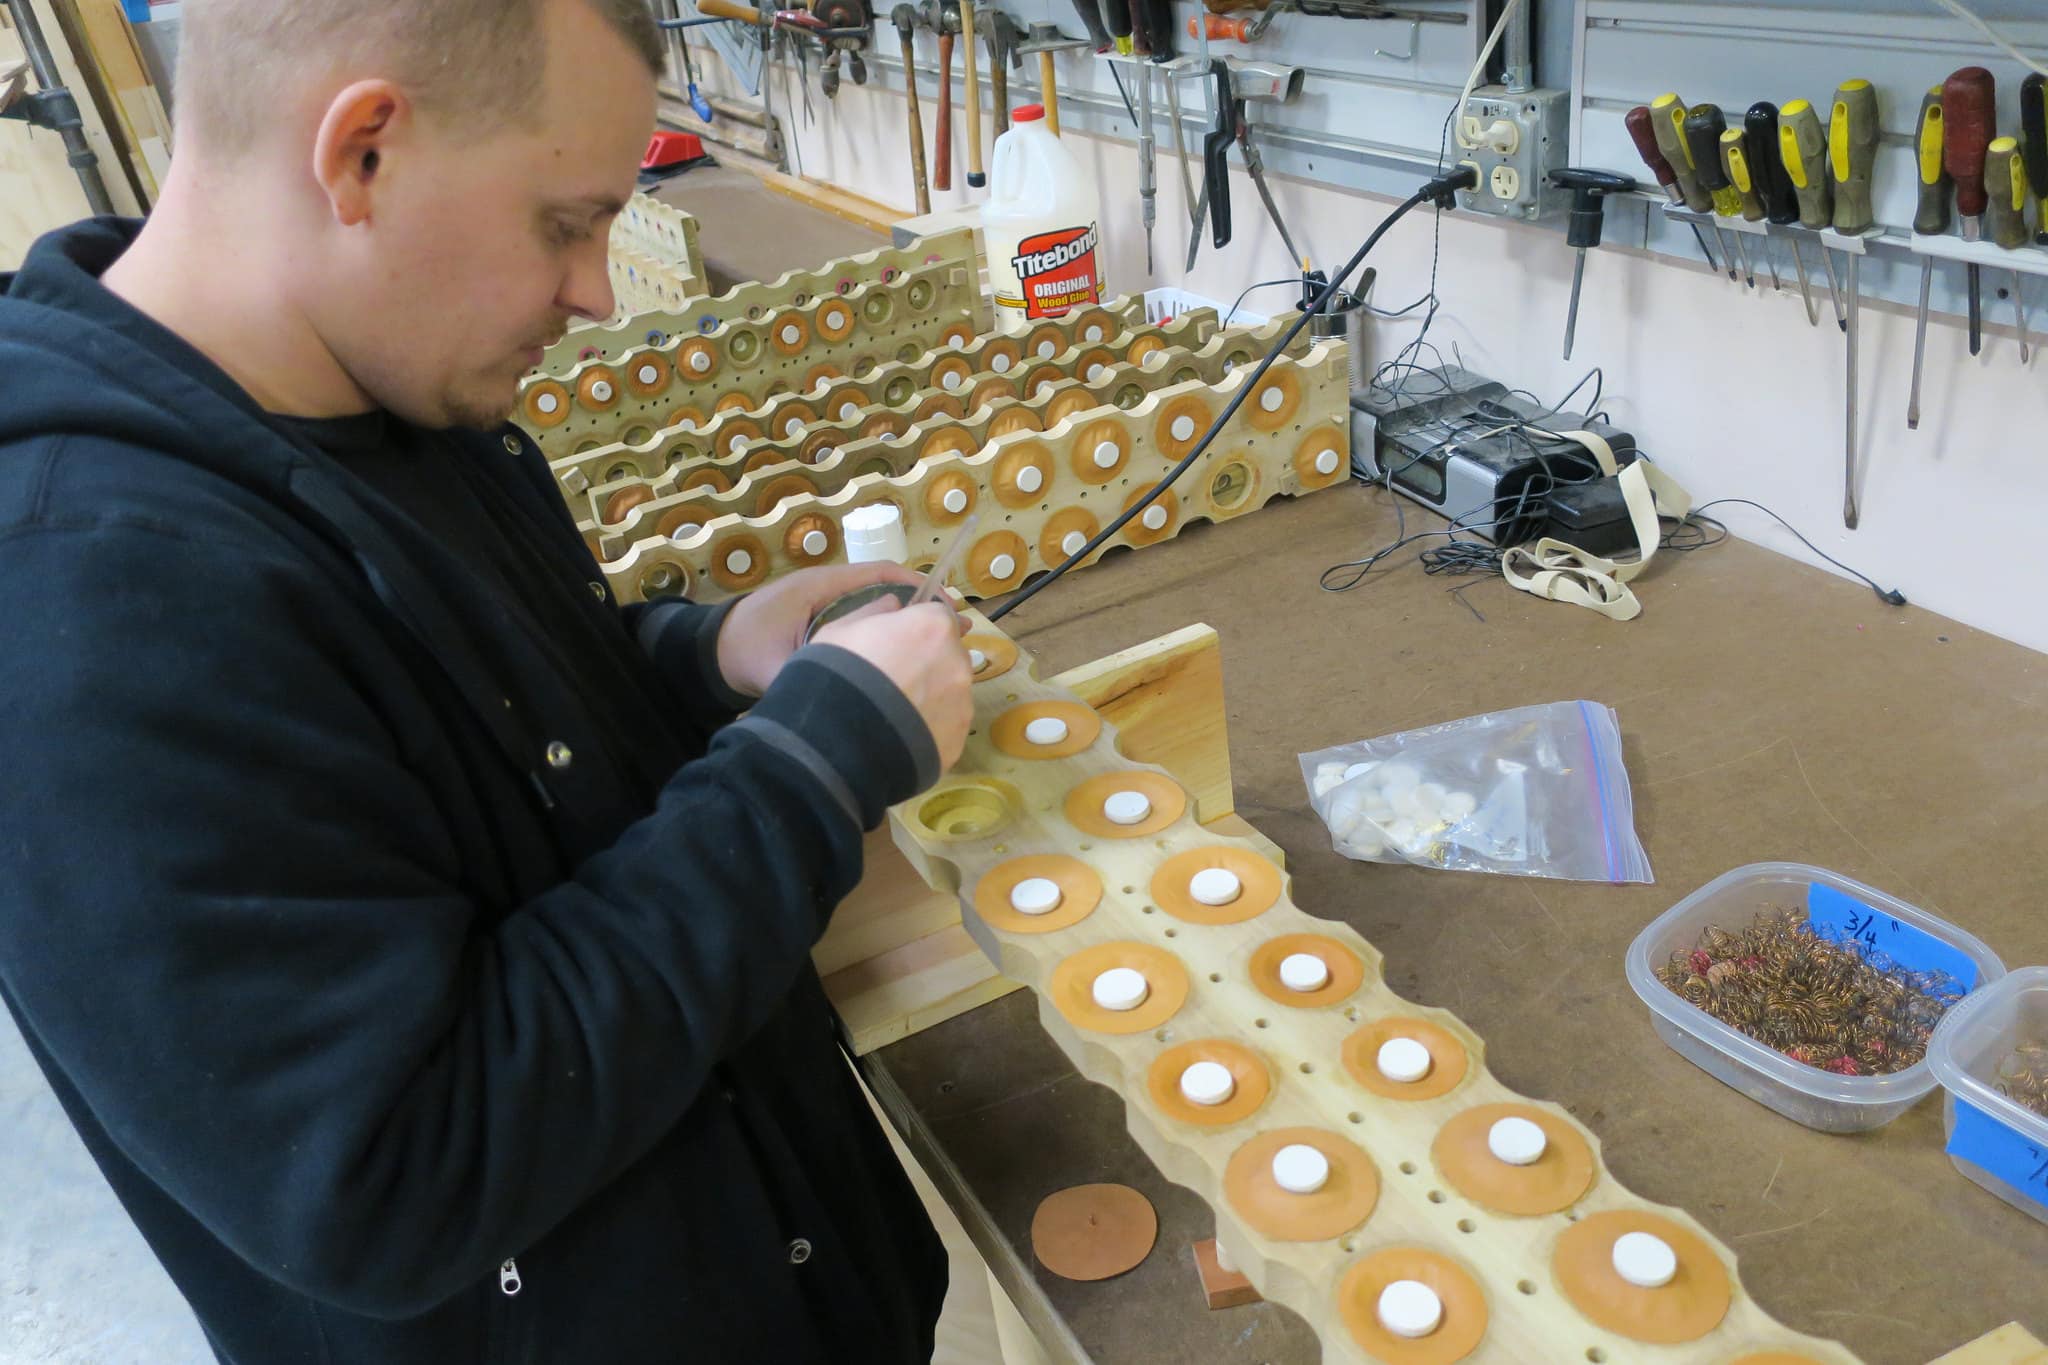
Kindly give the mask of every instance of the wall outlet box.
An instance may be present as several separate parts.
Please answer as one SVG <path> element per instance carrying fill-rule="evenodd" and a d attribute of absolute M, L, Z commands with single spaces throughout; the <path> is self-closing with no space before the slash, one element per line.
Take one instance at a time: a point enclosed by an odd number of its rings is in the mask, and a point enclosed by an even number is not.
<path fill-rule="evenodd" d="M 1477 89 L 1454 124 L 1457 162 L 1475 167 L 1478 187 L 1458 194 L 1459 206 L 1469 211 L 1531 222 L 1568 208 L 1569 194 L 1550 185 L 1549 173 L 1564 166 L 1568 143 L 1569 91 L 1538 88 L 1512 94 L 1499 85 Z"/>

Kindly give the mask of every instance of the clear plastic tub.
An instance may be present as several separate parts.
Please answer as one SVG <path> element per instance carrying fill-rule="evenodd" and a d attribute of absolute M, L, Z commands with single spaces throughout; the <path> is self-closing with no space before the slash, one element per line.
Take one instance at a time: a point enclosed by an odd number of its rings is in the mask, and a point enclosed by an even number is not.
<path fill-rule="evenodd" d="M 1670 990 L 1654 974 L 1674 951 L 1693 948 L 1704 930 L 1715 923 L 1734 930 L 1749 924 L 1758 911 L 1772 905 L 1789 908 L 1808 904 L 1809 888 L 1817 885 L 1847 896 L 1887 918 L 1932 936 L 1976 964 L 1979 988 L 2006 975 L 2002 962 L 1984 943 L 1966 931 L 1883 892 L 1819 867 L 1772 861 L 1737 868 L 1712 881 L 1651 922 L 1632 942 L 1625 965 L 1631 986 L 1651 1010 L 1656 1031 L 1671 1048 L 1729 1086 L 1792 1120 L 1822 1132 L 1860 1132 L 1884 1126 L 1928 1094 L 1937 1084 L 1926 1060 L 1887 1076 L 1842 1076 L 1801 1063 L 1735 1030 Z"/>
<path fill-rule="evenodd" d="M 2048 967 L 2021 968 L 1955 1006 L 1943 1019 L 1929 1047 L 1928 1065 L 1944 1090 L 1944 1121 L 1952 1163 L 1970 1180 L 2041 1221 L 2048 1222 L 2048 1121 L 1998 1092 L 1997 1069 L 2019 1044 L 2048 1042 Z"/>

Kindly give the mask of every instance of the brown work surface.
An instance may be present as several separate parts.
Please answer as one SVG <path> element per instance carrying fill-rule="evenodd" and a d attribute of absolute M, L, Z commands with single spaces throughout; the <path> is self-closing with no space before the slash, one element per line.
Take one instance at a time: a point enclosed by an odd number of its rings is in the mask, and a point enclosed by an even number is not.
<path fill-rule="evenodd" d="M 1093 1183 L 1056 1191 L 1042 1199 L 1034 1215 L 1031 1230 L 1033 1248 L 1039 1262 L 1055 1274 L 1073 1281 L 1097 1281 L 1121 1275 L 1138 1265 L 1151 1253 L 1157 1237 L 1157 1216 L 1144 1195 L 1130 1186 L 1113 1183 Z"/>
<path fill-rule="evenodd" d="M 1515 592 L 1500 581 L 1426 578 L 1405 551 L 1386 575 L 1346 595 L 1319 591 L 1319 571 L 1390 541 L 1395 520 L 1384 493 L 1353 488 L 1289 502 L 1079 571 L 1005 619 L 1049 674 L 1198 620 L 1221 631 L 1238 810 L 1285 849 L 1303 909 L 1347 921 L 1385 953 L 1388 983 L 1414 1001 L 1453 1009 L 1488 1042 L 1487 1061 L 1507 1085 L 1563 1104 L 1598 1133 L 1612 1174 L 1643 1196 L 1685 1207 L 1735 1250 L 1748 1291 L 1788 1326 L 1840 1339 L 1874 1365 L 1920 1365 L 2012 1318 L 2048 1333 L 2048 1229 L 1963 1180 L 1944 1155 L 1938 1094 L 1875 1134 L 1833 1137 L 1806 1130 L 1736 1094 L 1662 1046 L 1623 974 L 1624 951 L 1647 920 L 1726 869 L 1772 858 L 1815 863 L 1866 881 L 1975 931 L 2012 966 L 2048 961 L 2038 846 L 2048 808 L 2048 660 L 1918 609 L 1887 609 L 1868 590 L 1739 542 L 1664 560 L 1639 584 L 1645 615 L 1626 624 Z M 1027 1229 L 1039 1198 L 1068 1184 L 1109 1179 L 1136 1185 L 1160 1212 L 1160 1249 L 1133 1273 L 1105 1285 L 1073 1284 L 1030 1269 L 1046 1302 L 1096 1365 L 1174 1360 L 1283 1365 L 1316 1361 L 1319 1347 L 1299 1318 L 1269 1302 L 1210 1313 L 1187 1260 L 1189 1244 L 1213 1233 L 1208 1207 L 1158 1174 L 1126 1134 L 1121 1100 L 1078 1076 L 1036 1023 L 1037 1000 L 1022 991 L 882 1049 L 865 1060 L 900 1127 L 963 1191 L 1000 1278 L 1030 1264 Z M 1297 752 L 1493 710 L 1580 697 L 1618 709 L 1641 833 L 1659 882 L 1625 888 L 1361 864 L 1336 856 L 1302 789 Z"/>
<path fill-rule="evenodd" d="M 775 280 L 787 271 L 816 268 L 824 262 L 889 245 L 887 236 L 801 203 L 766 186 L 756 174 L 740 166 L 705 165 L 659 184 L 651 193 L 660 200 L 684 209 L 697 219 L 701 267 L 715 295 L 752 280 Z M 707 147 L 716 157 L 718 148 Z"/>

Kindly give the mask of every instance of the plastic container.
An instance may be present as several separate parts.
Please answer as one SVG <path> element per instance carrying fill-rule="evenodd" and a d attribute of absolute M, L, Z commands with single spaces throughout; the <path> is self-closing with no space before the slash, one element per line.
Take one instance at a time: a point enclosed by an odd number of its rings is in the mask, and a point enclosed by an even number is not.
<path fill-rule="evenodd" d="M 1072 309 L 1099 303 L 1103 294 L 1099 250 L 1099 198 L 1089 173 L 1074 153 L 1045 127 L 1042 105 L 1027 105 L 1014 110 L 1011 127 L 994 142 L 989 198 L 982 207 L 984 250 L 999 331 L 1021 332 L 1040 319 L 1060 317 Z"/>
<path fill-rule="evenodd" d="M 1650 923 L 1631 944 L 1625 964 L 1629 983 L 1651 1011 L 1658 1035 L 1679 1054 L 1739 1092 L 1794 1121 L 1826 1133 L 1860 1132 L 1884 1126 L 1927 1095 L 1937 1083 L 1926 1059 L 1892 1075 L 1847 1077 L 1801 1063 L 1725 1024 L 1670 990 L 1654 974 L 1674 951 L 1695 947 L 1703 930 L 1716 923 L 1732 929 L 1748 925 L 1758 911 L 1769 906 L 1806 906 L 1813 885 L 1831 889 L 1877 912 L 1885 921 L 1916 929 L 1947 945 L 1976 966 L 1978 988 L 2005 976 L 2005 968 L 1995 953 L 1970 933 L 1881 891 L 1816 866 L 1770 861 L 1737 868 L 1708 883 Z"/>
<path fill-rule="evenodd" d="M 1966 999 L 1947 1012 L 1930 1043 L 1928 1064 L 1944 1090 L 1944 1123 L 1952 1163 L 1968 1179 L 2039 1220 L 2048 1223 L 2048 1120 L 2000 1094 L 1996 1086 L 1997 1067 L 2021 1043 L 2048 1042 L 2048 967 L 2021 968 Z"/>

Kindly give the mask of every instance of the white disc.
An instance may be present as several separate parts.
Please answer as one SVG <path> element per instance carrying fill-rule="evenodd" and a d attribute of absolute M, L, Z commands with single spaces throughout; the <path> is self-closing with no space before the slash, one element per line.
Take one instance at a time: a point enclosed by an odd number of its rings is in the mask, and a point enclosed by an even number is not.
<path fill-rule="evenodd" d="M 1149 352 L 1142 359 L 1141 366 L 1146 369 L 1153 369 L 1163 366 L 1167 358 L 1166 353 L 1163 349 Z"/>
<path fill-rule="evenodd" d="M 1005 354 L 998 354 L 991 358 L 990 367 L 993 372 L 999 374 L 1007 373 L 1012 367 L 1013 361 L 1011 357 Z"/>
<path fill-rule="evenodd" d="M 1067 533 L 1061 543 L 1061 548 L 1064 555 L 1071 556 L 1079 552 L 1087 543 L 1087 536 L 1078 530 Z"/>
<path fill-rule="evenodd" d="M 1028 493 L 1037 493 L 1044 486 L 1044 475 L 1038 466 L 1027 464 L 1018 470 L 1015 480 L 1016 486 L 1022 491 Z"/>
<path fill-rule="evenodd" d="M 1192 418 L 1184 414 L 1175 418 L 1170 427 L 1170 434 L 1175 441 L 1189 441 L 1195 434 L 1195 425 Z"/>
<path fill-rule="evenodd" d="M 1085 377 L 1086 381 L 1092 383 L 1098 380 L 1104 372 L 1106 367 L 1100 361 L 1090 365 Z"/>
<path fill-rule="evenodd" d="M 1331 979 L 1327 963 L 1320 957 L 1310 953 L 1295 953 L 1283 958 L 1278 971 L 1281 983 L 1291 990 L 1304 993 L 1323 989 Z"/>
<path fill-rule="evenodd" d="M 1016 570 L 1016 562 L 1011 555 L 1005 553 L 996 555 L 990 562 L 989 573 L 995 580 L 1004 581 L 1013 576 Z"/>
<path fill-rule="evenodd" d="M 1025 738 L 1031 744 L 1043 746 L 1057 745 L 1067 740 L 1070 732 L 1067 723 L 1057 716 L 1040 716 L 1029 721 L 1025 727 Z"/>
<path fill-rule="evenodd" d="M 1677 1259 L 1674 1250 L 1660 1238 L 1646 1232 L 1628 1232 L 1617 1239 L 1612 1250 L 1612 1262 L 1617 1273 L 1627 1282 L 1638 1287 L 1652 1289 L 1666 1286 L 1676 1277 Z"/>
<path fill-rule="evenodd" d="M 1179 1087 L 1182 1094 L 1189 1102 L 1204 1106 L 1218 1105 L 1230 1099 L 1235 1090 L 1235 1081 L 1228 1069 L 1219 1063 L 1211 1061 L 1199 1061 L 1187 1067 L 1180 1076 Z"/>
<path fill-rule="evenodd" d="M 1092 996 L 1096 1004 L 1103 1009 L 1120 1012 L 1134 1009 L 1149 996 L 1149 985 L 1142 974 L 1131 968 L 1119 967 L 1107 970 L 1096 977 L 1092 985 Z"/>
<path fill-rule="evenodd" d="M 784 436 L 794 436 L 802 434 L 805 429 L 805 424 L 800 418 L 793 416 L 784 423 Z"/>
<path fill-rule="evenodd" d="M 692 353 L 689 362 L 691 369 L 699 373 L 707 372 L 711 369 L 713 361 L 709 352 L 700 350 Z"/>
<path fill-rule="evenodd" d="M 1370 771 L 1378 765 L 1374 762 L 1368 761 L 1351 764 L 1342 770 L 1342 777 L 1343 781 L 1349 781 Z"/>
<path fill-rule="evenodd" d="M 1376 1059 L 1377 1068 L 1385 1079 L 1404 1084 L 1416 1082 L 1428 1075 L 1433 1066 L 1433 1061 L 1426 1047 L 1414 1039 L 1399 1037 L 1388 1040 L 1379 1048 Z"/>
<path fill-rule="evenodd" d="M 948 373 L 942 381 L 944 387 L 949 391 L 956 391 L 965 384 L 965 377 L 957 371 Z"/>
<path fill-rule="evenodd" d="M 839 419 L 849 419 L 859 413 L 859 406 L 854 400 L 848 399 L 842 403 L 838 411 Z"/>
<path fill-rule="evenodd" d="M 947 512 L 956 515 L 966 511 L 969 500 L 966 491 L 958 487 L 947 489 L 942 498 L 942 505 Z"/>
<path fill-rule="evenodd" d="M 1340 460 L 1339 453 L 1333 449 L 1328 449 L 1318 454 L 1314 466 L 1318 473 L 1326 476 L 1335 472 L 1339 466 Z"/>
<path fill-rule="evenodd" d="M 979 649 L 969 649 L 969 656 L 971 671 L 978 673 L 988 665 L 988 657 L 985 652 Z"/>
<path fill-rule="evenodd" d="M 786 323 L 781 332 L 781 339 L 784 344 L 794 345 L 801 338 L 801 332 L 798 326 L 793 323 Z"/>
<path fill-rule="evenodd" d="M 1042 358 L 1050 358 L 1057 353 L 1057 347 L 1054 341 L 1050 339 L 1042 340 L 1036 352 Z"/>
<path fill-rule="evenodd" d="M 553 393 L 542 393 L 536 401 L 536 406 L 543 415 L 552 415 L 558 410 L 560 405 L 557 396 Z"/>
<path fill-rule="evenodd" d="M 1290 1144 L 1281 1148 L 1273 1157 L 1271 1167 L 1274 1179 L 1283 1189 L 1296 1194 L 1311 1194 L 1323 1188 L 1329 1178 L 1330 1166 L 1327 1157 L 1315 1147 L 1304 1144 Z"/>
<path fill-rule="evenodd" d="M 1044 878 L 1028 878 L 1017 883 L 1010 892 L 1010 903 L 1015 910 L 1025 915 L 1042 915 L 1056 909 L 1062 901 L 1062 892 L 1054 881 Z"/>
<path fill-rule="evenodd" d="M 1155 503 L 1147 508 L 1140 518 L 1142 524 L 1149 530 L 1157 531 L 1164 528 L 1168 521 L 1168 513 L 1166 508 Z"/>
<path fill-rule="evenodd" d="M 1092 324 L 1084 330 L 1084 340 L 1092 342 L 1101 340 L 1103 333 L 1100 325 Z"/>
<path fill-rule="evenodd" d="M 1380 1324 L 1390 1333 L 1404 1338 L 1415 1339 L 1428 1336 L 1440 1327 L 1443 1316 L 1443 1307 L 1439 1296 L 1426 1285 L 1414 1280 L 1399 1280 L 1391 1283 L 1381 1292 L 1376 1310 Z"/>
<path fill-rule="evenodd" d="M 1493 1156 L 1505 1163 L 1516 1166 L 1528 1166 L 1540 1159 L 1547 1148 L 1547 1139 L 1543 1129 L 1536 1123 L 1518 1116 L 1509 1116 L 1496 1121 L 1488 1131 L 1488 1146 Z"/>
<path fill-rule="evenodd" d="M 837 447 L 828 445 L 819 448 L 815 454 L 814 463 L 822 464 L 831 459 L 836 453 Z"/>
<path fill-rule="evenodd" d="M 606 381 L 598 380 L 591 385 L 590 393 L 593 400 L 600 403 L 610 402 L 614 395 L 614 390 L 612 385 Z"/>
<path fill-rule="evenodd" d="M 801 542 L 801 548 L 806 555 L 816 557 L 824 554 L 829 546 L 829 538 L 822 530 L 814 529 L 805 533 Z"/>
<path fill-rule="evenodd" d="M 1277 386 L 1268 388 L 1260 395 L 1260 407 L 1267 412 L 1275 412 L 1282 406 L 1285 400 L 1285 394 Z"/>
<path fill-rule="evenodd" d="M 734 437 L 730 445 L 729 453 L 735 455 L 744 453 L 751 445 L 751 438 L 741 435 Z"/>
<path fill-rule="evenodd" d="M 835 309 L 824 316 L 823 320 L 827 330 L 837 330 L 846 325 L 846 315 L 841 311 Z"/>
<path fill-rule="evenodd" d="M 1223 868 L 1205 868 L 1190 878 L 1189 893 L 1198 904 L 1218 907 L 1230 904 L 1239 899 L 1243 890 L 1242 883 L 1237 875 Z"/>
<path fill-rule="evenodd" d="M 1140 791 L 1119 791 L 1106 798 L 1103 809 L 1105 817 L 1112 823 L 1121 826 L 1132 826 L 1144 822 L 1152 814 L 1152 806 L 1148 797 Z"/>
<path fill-rule="evenodd" d="M 735 549 L 727 556 L 726 563 L 729 572 L 735 575 L 744 575 L 751 570 L 753 563 L 751 554 L 743 549 Z"/>
<path fill-rule="evenodd" d="M 659 369 L 651 364 L 644 364 L 637 372 L 638 381 L 644 385 L 652 385 L 658 380 L 660 373 Z"/>
<path fill-rule="evenodd" d="M 1097 445 L 1093 453 L 1093 459 L 1096 466 L 1101 469 L 1114 469 L 1121 457 L 1121 452 L 1115 443 L 1110 441 L 1103 441 Z"/>
<path fill-rule="evenodd" d="M 1448 793 L 1442 807 L 1442 816 L 1448 823 L 1457 824 L 1470 817 L 1476 809 L 1476 801 L 1469 792 L 1458 791 Z"/>

